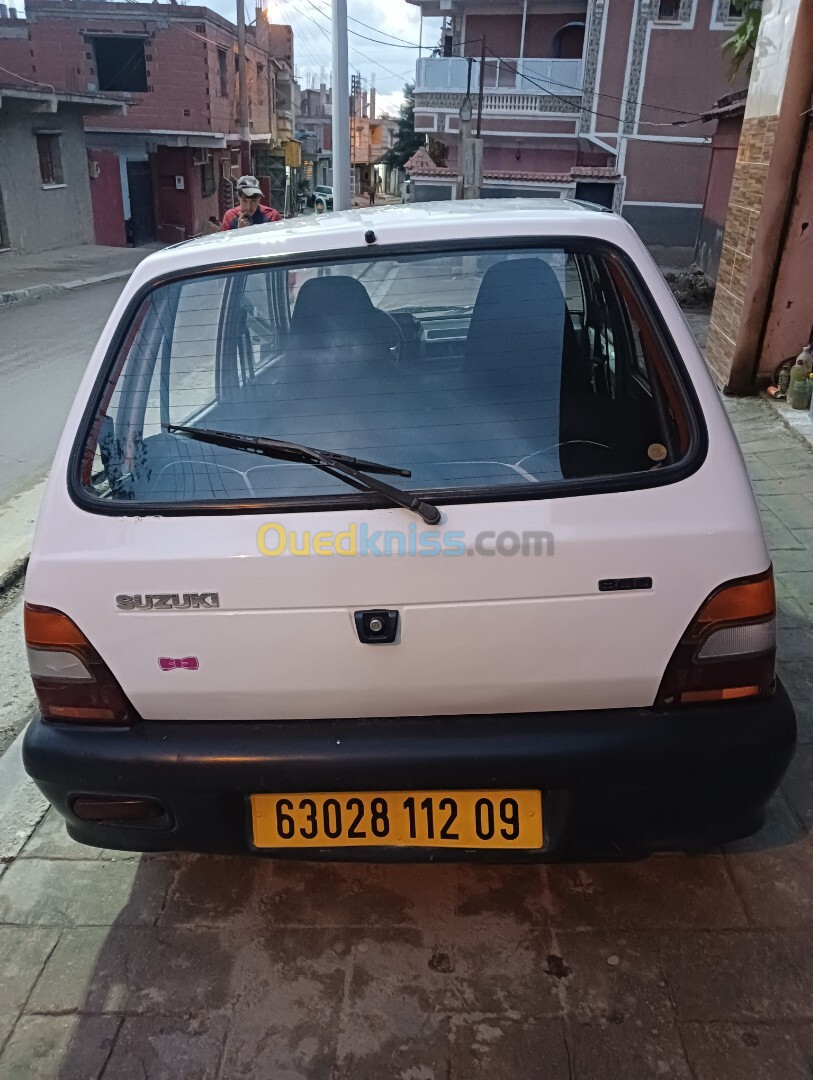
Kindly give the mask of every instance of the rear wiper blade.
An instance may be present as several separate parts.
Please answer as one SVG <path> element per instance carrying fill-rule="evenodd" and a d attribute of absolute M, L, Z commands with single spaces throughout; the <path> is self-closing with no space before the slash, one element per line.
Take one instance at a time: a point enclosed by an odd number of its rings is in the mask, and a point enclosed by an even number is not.
<path fill-rule="evenodd" d="M 441 516 L 438 508 L 406 490 L 396 488 L 367 474 L 371 472 L 409 477 L 412 471 L 361 459 L 328 450 L 324 450 L 273 438 L 245 436 L 218 430 L 166 424 L 166 430 L 172 434 L 180 434 L 197 441 L 257 454 L 268 458 L 312 465 L 363 490 L 377 492 L 395 504 L 418 514 L 428 524 L 438 524 Z"/>

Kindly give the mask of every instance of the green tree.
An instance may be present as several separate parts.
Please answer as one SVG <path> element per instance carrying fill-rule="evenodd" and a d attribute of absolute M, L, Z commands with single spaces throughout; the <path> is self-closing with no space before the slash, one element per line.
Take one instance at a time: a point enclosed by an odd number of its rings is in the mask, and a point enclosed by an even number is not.
<path fill-rule="evenodd" d="M 446 167 L 449 153 L 449 147 L 440 140 L 431 137 L 427 146 L 427 151 L 434 164 L 442 168 Z"/>
<path fill-rule="evenodd" d="M 407 83 L 404 88 L 404 101 L 399 110 L 398 127 L 395 144 L 387 154 L 385 160 L 391 166 L 403 166 L 424 143 L 423 136 L 416 134 L 414 128 L 414 109 L 415 105 L 414 84 Z"/>
<path fill-rule="evenodd" d="M 742 21 L 730 38 L 725 41 L 722 47 L 724 53 L 729 59 L 728 79 L 732 82 L 747 59 L 746 71 L 750 73 L 760 25 L 762 10 L 762 0 L 742 0 L 740 7 L 743 17 Z"/>

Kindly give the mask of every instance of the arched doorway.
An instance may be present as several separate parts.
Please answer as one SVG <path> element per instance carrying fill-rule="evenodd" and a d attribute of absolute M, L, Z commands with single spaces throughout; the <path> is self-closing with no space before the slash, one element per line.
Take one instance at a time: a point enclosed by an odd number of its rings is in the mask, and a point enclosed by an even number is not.
<path fill-rule="evenodd" d="M 552 54 L 555 59 L 581 59 L 583 54 L 585 30 L 585 22 L 574 21 L 565 24 L 554 35 L 552 43 Z"/>

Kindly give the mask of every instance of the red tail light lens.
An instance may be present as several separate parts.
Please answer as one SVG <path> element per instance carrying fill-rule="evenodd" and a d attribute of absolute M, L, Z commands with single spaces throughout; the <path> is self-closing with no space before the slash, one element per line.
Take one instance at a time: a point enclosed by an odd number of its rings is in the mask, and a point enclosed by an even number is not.
<path fill-rule="evenodd" d="M 775 687 L 776 605 L 772 567 L 764 574 L 732 581 L 715 590 L 702 605 L 674 652 L 664 675 L 656 700 L 656 705 L 663 706 L 739 699 L 771 695 Z"/>
<path fill-rule="evenodd" d="M 31 675 L 43 718 L 51 721 L 124 725 L 133 723 L 138 717 L 115 678 L 91 644 L 71 619 L 63 613 L 53 609 L 26 604 L 24 611 L 24 627 Z"/>

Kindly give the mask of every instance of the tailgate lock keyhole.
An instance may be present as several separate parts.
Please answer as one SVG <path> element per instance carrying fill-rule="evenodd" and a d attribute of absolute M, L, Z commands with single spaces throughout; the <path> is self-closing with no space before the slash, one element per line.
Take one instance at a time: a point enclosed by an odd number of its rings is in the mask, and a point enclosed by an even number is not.
<path fill-rule="evenodd" d="M 360 642 L 367 644 L 390 644 L 395 642 L 398 629 L 399 614 L 397 610 L 369 610 L 367 611 L 355 611 L 354 616 L 357 632 Z"/>

